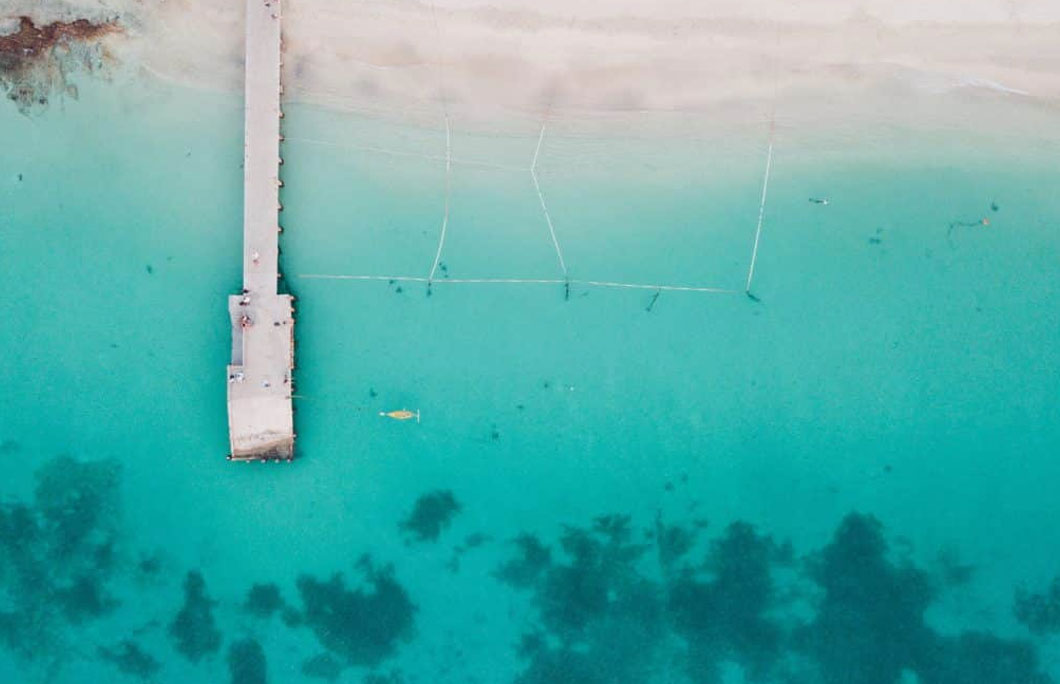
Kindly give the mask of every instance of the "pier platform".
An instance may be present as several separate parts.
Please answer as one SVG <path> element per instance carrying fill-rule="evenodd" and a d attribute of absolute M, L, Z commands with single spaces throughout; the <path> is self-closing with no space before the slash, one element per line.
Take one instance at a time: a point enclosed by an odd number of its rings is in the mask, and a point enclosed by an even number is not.
<path fill-rule="evenodd" d="M 232 330 L 232 359 L 228 369 L 228 413 L 231 449 L 229 457 L 234 460 L 290 460 L 294 454 L 293 404 L 294 334 L 293 297 L 278 293 L 279 190 L 281 95 L 281 0 L 246 0 L 246 17 L 243 292 L 229 297 L 228 306 Z"/>

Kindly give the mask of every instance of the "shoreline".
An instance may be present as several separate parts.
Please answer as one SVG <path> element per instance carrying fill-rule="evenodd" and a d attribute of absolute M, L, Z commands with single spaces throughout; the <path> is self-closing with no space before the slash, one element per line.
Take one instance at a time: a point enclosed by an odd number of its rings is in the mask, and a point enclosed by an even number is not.
<path fill-rule="evenodd" d="M 779 0 L 759 0 L 749 5 L 723 1 L 706 8 L 684 0 L 601 2 L 589 0 L 572 7 L 556 0 L 520 1 L 500 7 L 471 0 L 370 1 L 352 6 L 340 0 L 284 0 L 285 99 L 372 118 L 430 126 L 445 117 L 483 135 L 533 129 L 545 118 L 573 122 L 575 128 L 608 127 L 652 114 L 700 116 L 724 128 L 777 114 L 778 123 L 831 125 L 853 118 L 888 123 L 905 118 L 897 109 L 910 107 L 938 118 L 941 110 L 992 100 L 1014 109 L 1060 113 L 1060 7 L 1042 0 L 1026 0 L 1019 7 L 997 0 L 974 0 L 926 9 L 915 1 L 842 3 L 838 0 L 811 0 L 799 12 Z M 131 0 L 60 0 L 43 4 L 19 0 L 6 16 L 29 15 L 39 22 L 76 20 L 119 21 L 124 32 L 103 39 L 119 70 L 216 92 L 242 92 L 243 5 L 217 6 L 204 0 L 173 0 L 148 7 Z M 951 113 L 954 125 L 966 123 L 966 111 Z"/>

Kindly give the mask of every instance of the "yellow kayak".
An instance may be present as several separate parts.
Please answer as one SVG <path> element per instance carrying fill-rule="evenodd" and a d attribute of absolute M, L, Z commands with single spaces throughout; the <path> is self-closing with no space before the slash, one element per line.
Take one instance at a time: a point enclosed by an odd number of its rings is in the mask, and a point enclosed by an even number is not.
<path fill-rule="evenodd" d="M 420 411 L 413 412 L 408 410 L 403 409 L 401 410 L 397 410 L 386 412 L 380 411 L 379 415 L 393 419 L 403 421 L 415 418 L 417 422 L 420 422 Z"/>

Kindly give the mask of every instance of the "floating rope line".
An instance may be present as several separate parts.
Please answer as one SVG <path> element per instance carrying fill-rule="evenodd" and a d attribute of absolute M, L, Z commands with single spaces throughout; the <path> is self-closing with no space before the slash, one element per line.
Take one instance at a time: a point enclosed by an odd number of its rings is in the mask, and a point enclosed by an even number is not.
<path fill-rule="evenodd" d="M 450 124 L 448 114 L 446 114 L 445 119 L 446 143 L 446 162 L 444 204 L 443 216 L 438 245 L 432 266 L 427 281 L 429 289 L 440 262 L 446 236 L 450 210 L 451 182 L 451 141 Z"/>
<path fill-rule="evenodd" d="M 547 120 L 542 125 L 530 168 L 530 175 L 540 203 L 551 237 L 563 275 L 567 279 L 568 272 L 562 252 L 558 242 L 554 226 L 537 177 L 536 171 L 536 167 L 545 134 L 547 124 Z"/>
<path fill-rule="evenodd" d="M 775 23 L 774 27 L 775 39 L 775 46 L 773 58 L 774 83 L 772 103 L 771 105 L 769 139 L 766 164 L 763 180 L 762 191 L 753 247 L 744 293 L 753 299 L 757 300 L 751 292 L 761 234 L 763 225 L 765 207 L 771 171 L 775 138 L 777 101 L 779 96 L 779 76 L 780 72 L 779 47 L 781 33 L 779 23 Z"/>
<path fill-rule="evenodd" d="M 764 216 L 764 212 L 767 196 L 773 156 L 775 122 L 771 122 L 769 142 L 758 217 L 750 264 L 745 289 L 745 293 L 750 294 L 756 263 Z"/>
<path fill-rule="evenodd" d="M 720 294 L 741 294 L 739 290 L 726 288 L 663 284 L 649 284 L 594 280 L 531 278 L 446 278 L 432 282 L 435 284 L 508 284 L 577 285 L 588 287 L 705 293 Z M 302 274 L 297 277 L 305 279 L 398 282 L 430 282 L 428 278 L 417 276 L 355 275 L 335 274 Z"/>
<path fill-rule="evenodd" d="M 441 98 L 445 127 L 446 152 L 445 157 L 445 191 L 443 216 L 438 245 L 432 266 L 427 279 L 427 294 L 430 295 L 432 283 L 440 262 L 446 235 L 450 209 L 452 156 L 451 149 L 451 130 L 447 99 L 441 73 L 441 60 L 443 41 L 436 15 L 436 10 L 434 2 L 429 2 L 431 18 L 435 31 L 438 56 L 435 73 Z"/>
<path fill-rule="evenodd" d="M 725 288 L 659 284 L 644 284 L 608 281 L 582 280 L 569 280 L 573 284 L 597 287 L 631 289 L 695 292 L 721 294 L 740 294 L 739 290 Z"/>

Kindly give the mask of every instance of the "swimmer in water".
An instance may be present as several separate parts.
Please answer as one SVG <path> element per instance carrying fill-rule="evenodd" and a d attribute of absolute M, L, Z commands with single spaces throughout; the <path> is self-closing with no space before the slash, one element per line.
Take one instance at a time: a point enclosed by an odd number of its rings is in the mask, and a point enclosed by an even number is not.
<path fill-rule="evenodd" d="M 650 313 L 653 309 L 653 308 L 661 293 L 660 291 L 656 291 L 652 297 L 649 303 L 645 309 L 645 311 Z"/>
<path fill-rule="evenodd" d="M 825 206 L 829 204 L 829 200 L 826 198 L 816 198 L 812 197 L 808 199 L 812 203 L 820 205 L 825 205 Z"/>
<path fill-rule="evenodd" d="M 386 412 L 380 410 L 379 415 L 383 417 L 387 417 L 396 420 L 403 421 L 415 418 L 418 424 L 420 421 L 420 411 L 413 412 L 405 409 Z"/>

